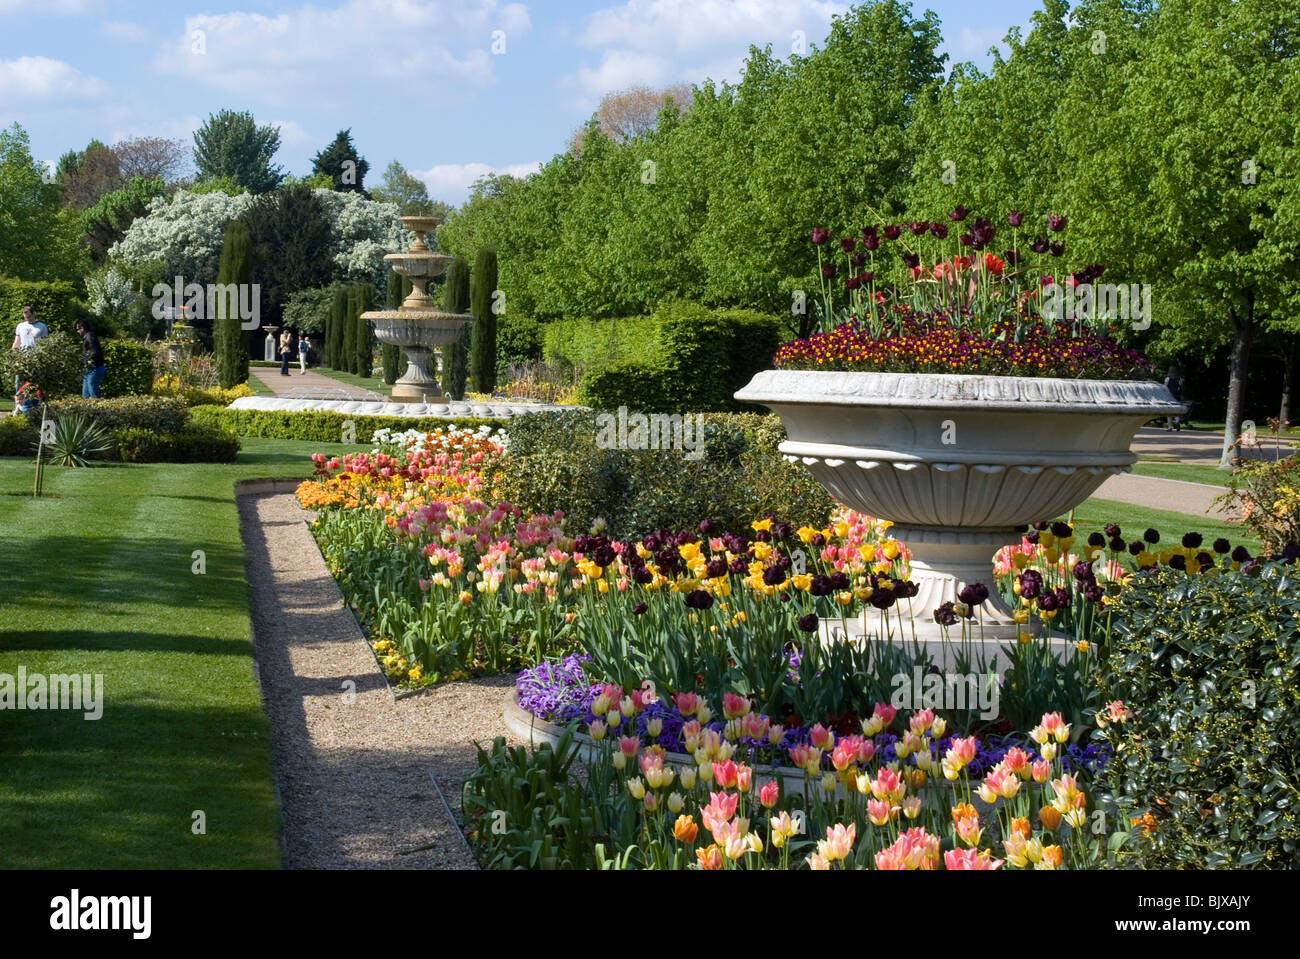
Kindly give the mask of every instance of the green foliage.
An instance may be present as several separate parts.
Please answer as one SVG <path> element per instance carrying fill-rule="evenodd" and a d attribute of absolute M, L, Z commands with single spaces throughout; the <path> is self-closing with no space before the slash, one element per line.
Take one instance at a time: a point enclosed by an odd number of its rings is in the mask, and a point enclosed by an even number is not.
<path fill-rule="evenodd" d="M 472 329 L 469 356 L 469 366 L 472 389 L 478 392 L 491 393 L 496 386 L 496 337 L 497 315 L 495 311 L 498 274 L 496 251 L 490 247 L 478 250 L 472 277 L 472 311 L 476 321 Z"/>
<path fill-rule="evenodd" d="M 316 154 L 313 160 L 313 173 L 318 176 L 329 178 L 333 189 L 341 191 L 352 191 L 364 194 L 363 179 L 369 168 L 369 164 L 359 153 L 354 145 L 349 130 L 340 130 L 333 141 L 324 149 Z"/>
<path fill-rule="evenodd" d="M 79 416 L 93 422 L 111 433 L 121 429 L 138 428 L 158 433 L 173 432 L 184 428 L 189 416 L 189 410 L 184 400 L 173 397 L 143 396 L 137 395 L 110 399 L 85 398 L 77 396 L 53 401 L 48 404 L 50 417 Z"/>
<path fill-rule="evenodd" d="M 86 416 L 59 416 L 55 420 L 51 437 L 44 445 L 44 453 L 53 465 L 77 468 L 88 466 L 91 459 L 98 458 L 114 449 L 113 434 Z"/>
<path fill-rule="evenodd" d="M 313 189 L 305 184 L 280 188 L 259 198 L 242 218 L 248 229 L 252 244 L 253 282 L 259 283 L 261 317 L 264 325 L 283 326 L 283 307 L 293 293 L 327 285 L 334 274 L 334 264 L 331 254 L 333 231 L 327 211 Z"/>
<path fill-rule="evenodd" d="M 787 463 L 776 448 L 785 435 L 778 418 L 748 414 L 703 414 L 702 456 L 686 460 L 687 449 L 613 449 L 600 435 L 610 421 L 588 411 L 532 414 L 509 423 L 510 447 L 497 478 L 499 495 L 528 514 L 564 511 L 570 531 L 583 532 L 598 515 L 607 521 L 611 536 L 634 536 L 662 528 L 691 529 L 704 518 L 713 518 L 724 528 L 743 532 L 756 517 L 774 514 L 781 521 L 824 526 L 833 503 L 801 465 Z"/>
<path fill-rule="evenodd" d="M 153 385 L 153 348 L 146 344 L 129 340 L 107 339 L 101 341 L 106 370 L 100 394 L 104 398 L 114 398 L 140 394 L 151 394 Z"/>
<path fill-rule="evenodd" d="M 171 433 L 159 433 L 146 429 L 132 428 L 116 431 L 115 437 L 121 461 L 135 463 L 231 463 L 235 461 L 241 448 L 238 437 L 221 429 L 196 425 L 190 425 L 179 431 Z"/>
<path fill-rule="evenodd" d="M 1300 458 L 1292 455 L 1275 461 L 1255 460 L 1245 462 L 1232 473 L 1229 491 L 1216 501 L 1244 516 L 1244 523 L 1260 541 L 1265 553 L 1279 556 L 1285 546 L 1293 543 L 1300 544 Z"/>
<path fill-rule="evenodd" d="M 22 307 L 28 305 L 33 307 L 36 319 L 45 323 L 51 333 L 56 330 L 75 335 L 75 320 L 87 314 L 87 306 L 77 298 L 72 283 L 63 280 L 45 281 L 27 281 L 0 276 L 0 336 L 4 341 L 0 346 L 7 349 L 12 341 L 16 327 L 22 319 Z"/>
<path fill-rule="evenodd" d="M 498 317 L 497 334 L 498 378 L 502 377 L 510 366 L 537 361 L 542 358 L 545 326 L 533 318 L 508 312 Z"/>
<path fill-rule="evenodd" d="M 80 244 L 79 218 L 75 210 L 61 211 L 62 192 L 47 170 L 32 158 L 28 134 L 15 122 L 10 128 L 0 130 L 0 275 L 28 280 L 71 279 L 78 275 L 87 258 Z"/>
<path fill-rule="evenodd" d="M 326 331 L 328 324 L 328 317 L 332 309 L 337 285 L 332 285 L 299 290 L 289 295 L 283 306 L 282 313 L 282 321 L 285 327 L 304 333 L 318 335 Z"/>
<path fill-rule="evenodd" d="M 380 186 L 371 190 L 372 198 L 380 202 L 389 202 L 397 205 L 403 216 L 413 215 L 432 216 L 444 219 L 454 209 L 449 204 L 430 199 L 424 182 L 409 173 L 399 161 L 393 159 L 385 170 Z"/>
<path fill-rule="evenodd" d="M 465 329 L 458 340 L 450 347 L 443 348 L 443 364 L 441 386 L 446 394 L 455 399 L 463 399 L 467 377 L 469 329 Z M 456 314 L 464 314 L 470 311 L 470 266 L 466 259 L 458 256 L 448 267 L 443 293 L 443 311 Z"/>
<path fill-rule="evenodd" d="M 499 420 L 469 417 L 456 418 L 381 416 L 356 415 L 323 411 L 306 411 L 290 412 L 266 410 L 237 410 L 216 406 L 198 406 L 189 411 L 190 421 L 198 425 L 219 427 L 241 436 L 333 443 L 342 441 L 347 425 L 351 423 L 357 444 L 371 443 L 374 430 L 385 429 L 401 432 L 412 428 L 428 431 L 457 427 L 476 428 L 485 425 L 500 426 Z"/>
<path fill-rule="evenodd" d="M 187 191 L 198 196 L 211 193 L 223 193 L 229 196 L 237 196 L 251 192 L 247 188 L 240 185 L 227 175 L 223 175 L 208 178 L 189 187 Z"/>
<path fill-rule="evenodd" d="M 339 286 L 335 289 L 328 318 L 326 338 L 326 365 L 335 370 L 343 369 L 344 345 L 344 337 L 348 304 L 348 290 L 346 286 Z"/>
<path fill-rule="evenodd" d="M 238 310 L 229 310 L 228 300 L 224 297 L 220 299 L 223 312 L 231 315 L 212 317 L 214 336 L 214 347 L 220 375 L 220 386 L 226 390 L 247 381 L 249 357 L 248 343 Z M 241 287 L 252 282 L 253 272 L 250 231 L 242 221 L 236 220 L 227 224 L 219 265 L 217 283 L 221 285 L 234 284 Z"/>
<path fill-rule="evenodd" d="M 571 319 L 555 320 L 539 326 L 543 339 L 543 356 L 546 361 L 583 373 L 590 368 L 662 354 L 660 318 L 646 315 L 599 320 L 585 319 Z"/>
<path fill-rule="evenodd" d="M 377 291 L 372 284 L 357 284 L 356 289 L 355 305 L 356 313 L 354 320 L 356 345 L 355 349 L 354 372 L 359 376 L 369 378 L 373 373 L 373 359 L 376 342 L 374 328 L 368 321 L 361 319 L 361 314 L 371 309 Z"/>
<path fill-rule="evenodd" d="M 16 351 L 5 348 L 0 353 L 0 381 L 8 385 L 3 388 L 7 393 L 16 378 L 20 382 L 29 381 L 38 385 L 48 400 L 67 395 L 80 395 L 84 373 L 80 341 L 59 330 L 53 332 L 28 348 Z"/>
<path fill-rule="evenodd" d="M 0 417 L 0 457 L 29 457 L 34 455 L 38 438 L 39 419 L 29 423 L 27 415 L 17 415 Z"/>
<path fill-rule="evenodd" d="M 384 343 L 381 348 L 383 378 L 385 383 L 390 385 L 396 382 L 405 371 L 406 361 L 399 347 Z M 387 279 L 385 309 L 394 310 L 400 308 L 403 299 L 411 290 L 410 280 L 390 269 Z"/>
<path fill-rule="evenodd" d="M 627 359 L 588 371 L 581 383 L 579 397 L 584 404 L 603 409 L 627 408 L 647 412 L 740 410 L 741 406 L 732 396 L 760 370 L 770 367 L 771 356 L 781 341 L 781 324 L 777 318 L 746 310 L 714 310 L 682 300 L 663 303 L 648 320 L 658 328 L 658 346 L 648 359 Z M 622 341 L 630 351 L 631 337 Z"/>
<path fill-rule="evenodd" d="M 194 157 L 199 183 L 220 179 L 229 181 L 255 194 L 268 192 L 278 186 L 283 177 L 279 166 L 273 166 L 270 161 L 281 145 L 279 130 L 271 125 L 257 126 L 251 113 L 222 110 L 219 114 L 211 115 L 194 135 Z"/>
<path fill-rule="evenodd" d="M 357 310 L 358 288 L 354 285 L 349 285 L 346 290 L 346 304 L 342 327 L 342 350 L 338 369 L 355 374 L 357 373 L 357 335 L 358 329 Z"/>
<path fill-rule="evenodd" d="M 162 178 L 144 179 L 134 176 L 127 186 L 105 195 L 96 203 L 82 213 L 83 228 L 92 263 L 97 266 L 103 265 L 107 258 L 109 249 L 123 238 L 130 225 L 136 218 L 146 215 L 151 199 L 168 194 Z"/>
<path fill-rule="evenodd" d="M 1292 868 L 1300 856 L 1300 739 L 1293 719 L 1300 708 L 1300 587 L 1293 564 L 1265 563 L 1248 572 L 1226 570 L 1194 577 L 1167 570 L 1143 578 L 1116 603 L 1116 622 L 1106 696 L 1126 702 L 1135 715 L 1125 722 L 1109 723 L 1101 732 L 1115 751 L 1101 774 L 1102 799 L 1129 822 L 1148 813 L 1154 817 L 1154 829 L 1126 844 L 1140 869 Z"/>

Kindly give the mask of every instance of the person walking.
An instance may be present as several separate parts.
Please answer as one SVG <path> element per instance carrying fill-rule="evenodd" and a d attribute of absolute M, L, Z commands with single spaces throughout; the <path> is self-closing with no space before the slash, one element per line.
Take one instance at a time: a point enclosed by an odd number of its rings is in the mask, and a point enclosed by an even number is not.
<path fill-rule="evenodd" d="M 281 371 L 281 376 L 289 376 L 289 362 L 292 340 L 290 332 L 286 329 L 281 332 L 279 343 L 279 350 L 282 362 Z"/>
<path fill-rule="evenodd" d="M 103 351 L 97 336 L 84 320 L 77 320 L 75 326 L 77 332 L 82 338 L 82 350 L 85 373 L 83 380 L 83 397 L 100 398 L 100 389 L 106 370 Z"/>
<path fill-rule="evenodd" d="M 1176 401 L 1182 404 L 1184 397 L 1184 385 L 1181 368 L 1177 364 L 1170 366 L 1164 385 Z M 1181 431 L 1181 415 L 1177 416 L 1170 416 L 1166 418 L 1166 431 Z"/>
<path fill-rule="evenodd" d="M 300 364 L 300 373 L 305 376 L 310 345 L 305 333 L 300 333 L 297 347 Z"/>
<path fill-rule="evenodd" d="M 22 318 L 16 327 L 11 349 L 15 350 L 24 349 L 33 345 L 38 341 L 48 335 L 48 329 L 45 324 L 35 318 L 33 306 L 27 305 L 22 308 Z M 14 390 L 16 394 L 21 387 L 21 376 L 15 373 L 15 381 Z"/>

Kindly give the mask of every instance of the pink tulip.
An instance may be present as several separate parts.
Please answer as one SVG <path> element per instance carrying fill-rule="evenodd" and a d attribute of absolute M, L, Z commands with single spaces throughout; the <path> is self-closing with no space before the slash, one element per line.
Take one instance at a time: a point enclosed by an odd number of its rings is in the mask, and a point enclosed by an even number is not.
<path fill-rule="evenodd" d="M 724 717 L 728 719 L 738 718 L 745 715 L 750 711 L 751 705 L 747 698 L 730 693 L 723 693 L 723 707 Z"/>
<path fill-rule="evenodd" d="M 810 743 L 816 748 L 824 751 L 833 748 L 835 737 L 831 731 L 819 723 L 812 727 L 810 734 Z"/>
<path fill-rule="evenodd" d="M 683 716 L 694 716 L 699 704 L 699 697 L 694 693 L 677 693 L 674 698 L 676 707 Z"/>
<path fill-rule="evenodd" d="M 775 780 L 771 780 L 760 787 L 759 794 L 759 800 L 761 805 L 765 808 L 770 809 L 775 806 L 779 798 L 779 788 L 778 784 Z"/>
<path fill-rule="evenodd" d="M 625 757 L 630 758 L 634 757 L 638 753 L 641 744 L 639 737 L 620 737 L 619 743 L 621 751 Z"/>

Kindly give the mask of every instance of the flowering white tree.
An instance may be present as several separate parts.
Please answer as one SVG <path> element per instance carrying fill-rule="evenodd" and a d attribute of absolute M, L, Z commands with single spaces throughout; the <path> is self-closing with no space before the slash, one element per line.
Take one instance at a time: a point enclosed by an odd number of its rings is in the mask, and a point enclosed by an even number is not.
<path fill-rule="evenodd" d="M 163 264 L 166 281 L 180 275 L 187 282 L 215 282 L 225 227 L 232 220 L 242 215 L 257 198 L 249 194 L 232 196 L 222 192 L 199 194 L 179 190 L 170 197 L 159 197 L 151 201 L 148 214 L 133 221 L 122 240 L 110 249 L 110 261 L 133 265 L 155 262 Z"/>
<path fill-rule="evenodd" d="M 407 249 L 414 235 L 402 229 L 398 221 L 400 210 L 397 204 L 367 200 L 355 191 L 315 190 L 325 208 L 333 229 L 333 258 L 341 279 L 351 282 L 371 282 L 383 293 L 387 271 L 383 255 Z"/>
<path fill-rule="evenodd" d="M 115 266 L 110 266 L 86 277 L 85 281 L 90 309 L 94 315 L 117 326 L 127 316 L 142 297 L 133 280 Z M 138 335 L 149 332 L 132 329 L 128 331 Z"/>

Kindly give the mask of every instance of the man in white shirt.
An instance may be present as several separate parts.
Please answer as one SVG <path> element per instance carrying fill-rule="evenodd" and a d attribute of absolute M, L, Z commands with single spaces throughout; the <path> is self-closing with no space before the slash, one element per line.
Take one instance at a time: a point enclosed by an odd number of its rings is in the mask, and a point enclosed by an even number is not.
<path fill-rule="evenodd" d="M 48 329 L 44 323 L 34 318 L 34 309 L 30 305 L 23 307 L 22 314 L 23 318 L 16 327 L 12 348 L 15 350 L 28 347 L 48 335 Z M 15 376 L 14 392 L 16 394 L 21 384 L 20 376 Z"/>

